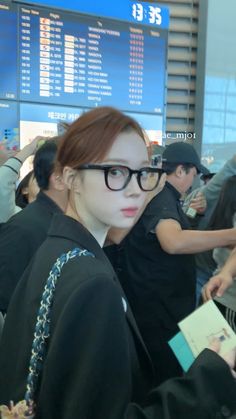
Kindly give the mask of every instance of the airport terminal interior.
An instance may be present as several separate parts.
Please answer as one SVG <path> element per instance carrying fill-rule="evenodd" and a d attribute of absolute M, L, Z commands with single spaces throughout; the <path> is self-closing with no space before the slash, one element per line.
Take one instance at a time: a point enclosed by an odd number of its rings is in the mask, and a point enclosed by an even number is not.
<path fill-rule="evenodd" d="M 236 79 L 235 28 L 236 0 L 142 0 L 0 0 L 0 419 L 236 419 Z"/>

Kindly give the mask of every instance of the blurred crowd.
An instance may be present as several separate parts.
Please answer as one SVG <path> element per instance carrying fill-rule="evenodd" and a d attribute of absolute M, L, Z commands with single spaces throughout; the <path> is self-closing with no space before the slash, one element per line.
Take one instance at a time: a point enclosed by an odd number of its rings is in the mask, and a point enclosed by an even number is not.
<path fill-rule="evenodd" d="M 0 152 L 0 398 L 2 418 L 18 407 L 19 400 L 24 400 L 24 412 L 22 417 L 69 419 L 75 418 L 114 419 L 157 418 L 172 419 L 236 417 L 234 366 L 235 352 L 220 356 L 220 345 L 214 343 L 201 353 L 185 375 L 168 343 L 179 330 L 178 323 L 201 305 L 212 299 L 231 327 L 236 333 L 236 288 L 234 280 L 236 274 L 236 154 L 216 173 L 210 173 L 202 164 L 193 146 L 185 142 L 176 142 L 162 149 L 158 156 L 146 142 L 146 138 L 137 122 L 113 108 L 98 108 L 83 115 L 68 127 L 62 136 L 50 138 L 37 137 L 21 150 L 12 155 L 5 151 Z M 22 179 L 21 174 L 22 164 L 33 155 L 33 168 Z M 18 406 L 9 405 L 11 400 Z"/>

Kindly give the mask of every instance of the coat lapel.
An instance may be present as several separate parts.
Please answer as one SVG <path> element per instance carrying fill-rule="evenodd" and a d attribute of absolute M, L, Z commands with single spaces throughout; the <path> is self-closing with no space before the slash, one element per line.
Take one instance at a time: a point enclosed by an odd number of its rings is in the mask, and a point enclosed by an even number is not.
<path fill-rule="evenodd" d="M 115 281 L 120 291 L 123 305 L 125 310 L 125 308 L 126 305 L 126 318 L 136 339 L 137 343 L 138 342 L 144 356 L 145 362 L 151 375 L 154 375 L 154 368 L 151 359 L 144 342 L 141 335 L 129 304 L 122 287 L 118 279 L 115 276 Z"/>

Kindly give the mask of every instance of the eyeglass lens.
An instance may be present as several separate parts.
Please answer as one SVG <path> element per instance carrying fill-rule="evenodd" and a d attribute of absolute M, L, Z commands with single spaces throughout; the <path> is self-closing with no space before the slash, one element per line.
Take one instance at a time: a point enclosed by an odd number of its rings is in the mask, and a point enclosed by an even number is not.
<path fill-rule="evenodd" d="M 107 174 L 107 182 L 110 189 L 116 190 L 120 190 L 124 188 L 128 183 L 131 178 L 131 173 L 128 168 L 124 167 L 115 166 L 108 169 Z M 148 170 L 142 170 L 136 175 L 140 188 L 147 191 L 155 188 L 157 184 L 159 177 L 158 173 L 149 172 Z"/>

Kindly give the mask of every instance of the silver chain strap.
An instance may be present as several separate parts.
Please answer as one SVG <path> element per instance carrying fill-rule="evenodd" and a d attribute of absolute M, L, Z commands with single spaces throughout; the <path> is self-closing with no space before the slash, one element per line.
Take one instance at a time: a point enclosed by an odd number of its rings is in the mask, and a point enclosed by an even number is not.
<path fill-rule="evenodd" d="M 44 361 L 47 348 L 47 341 L 50 335 L 50 314 L 53 302 L 54 293 L 56 288 L 57 282 L 61 274 L 63 266 L 71 259 L 82 256 L 90 256 L 95 257 L 92 253 L 85 249 L 76 248 L 58 257 L 50 272 L 45 285 L 40 304 L 40 307 L 38 312 L 31 352 L 25 397 L 25 400 L 29 409 L 28 414 L 32 416 L 34 408 L 34 399 L 37 388 L 39 378 L 42 371 Z"/>

